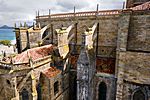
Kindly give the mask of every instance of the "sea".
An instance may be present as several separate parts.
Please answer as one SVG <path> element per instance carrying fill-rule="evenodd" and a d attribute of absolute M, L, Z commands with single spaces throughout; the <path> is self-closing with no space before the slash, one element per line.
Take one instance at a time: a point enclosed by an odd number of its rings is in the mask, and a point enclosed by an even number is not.
<path fill-rule="evenodd" d="M 12 44 L 15 44 L 16 42 L 15 33 L 14 31 L 13 33 L 14 29 L 0 29 L 0 40 L 10 40 Z"/>

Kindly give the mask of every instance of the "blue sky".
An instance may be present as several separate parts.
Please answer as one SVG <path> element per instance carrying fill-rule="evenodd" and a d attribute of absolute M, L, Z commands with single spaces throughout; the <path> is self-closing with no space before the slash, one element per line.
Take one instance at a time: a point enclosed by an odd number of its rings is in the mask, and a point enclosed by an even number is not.
<path fill-rule="evenodd" d="M 34 13 L 38 10 L 40 11 L 40 15 L 47 14 L 48 14 L 48 9 L 51 9 L 51 12 L 54 13 L 72 12 L 73 12 L 73 7 L 76 6 L 76 11 L 78 12 L 83 11 L 87 11 L 96 10 L 96 5 L 99 4 L 99 10 L 110 9 L 121 9 L 122 7 L 123 2 L 127 0 L 0 0 L 0 26 L 5 25 L 13 26 L 15 22 L 19 24 L 21 21 L 22 23 L 26 21 L 28 22 L 32 22 L 35 17 L 36 13 Z"/>

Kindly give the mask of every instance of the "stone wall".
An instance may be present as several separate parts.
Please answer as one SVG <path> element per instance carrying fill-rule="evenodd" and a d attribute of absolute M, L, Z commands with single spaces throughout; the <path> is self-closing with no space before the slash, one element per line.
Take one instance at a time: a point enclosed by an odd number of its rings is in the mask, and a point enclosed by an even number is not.
<path fill-rule="evenodd" d="M 41 42 L 42 38 L 41 36 L 40 29 L 39 28 L 35 29 L 30 29 L 26 27 L 21 27 L 19 28 L 15 28 L 16 37 L 17 45 L 18 53 L 20 53 L 25 50 L 30 49 L 28 48 L 38 47 L 40 42 Z"/>
<path fill-rule="evenodd" d="M 112 56 L 110 57 L 115 57 L 115 51 L 117 43 L 118 24 L 119 15 L 109 15 L 109 16 L 87 17 L 68 18 L 64 18 L 46 19 L 37 19 L 37 23 L 40 22 L 42 26 L 46 26 L 48 24 L 52 24 L 53 33 L 50 29 L 51 34 L 52 32 L 53 34 L 53 38 L 56 45 L 57 39 L 57 35 L 55 31 L 63 26 L 64 27 L 68 27 L 73 24 L 77 23 L 77 29 L 76 26 L 71 30 L 70 34 L 77 34 L 77 41 L 75 37 L 75 35 L 73 40 L 70 41 L 70 43 L 74 43 L 76 40 L 77 42 L 76 46 L 77 45 L 76 49 L 78 50 L 78 55 L 80 52 L 80 48 L 82 36 L 81 35 L 86 29 L 92 27 L 96 21 L 97 22 L 99 23 L 99 28 L 98 26 L 99 31 L 98 36 L 98 53 L 99 55 L 107 57 Z M 97 40 L 94 40 L 95 42 L 94 44 L 96 45 L 96 42 Z M 94 34 L 97 34 L 97 32 L 96 30 Z M 77 33 L 76 32 L 77 30 Z"/>
<path fill-rule="evenodd" d="M 26 49 L 27 47 L 28 49 L 27 45 L 28 47 L 28 43 L 27 30 L 25 29 L 23 30 L 22 28 L 20 31 L 20 37 L 22 50 Z"/>
<path fill-rule="evenodd" d="M 2 100 L 10 100 L 15 98 L 19 98 L 19 100 L 22 100 L 23 93 L 24 89 L 28 95 L 29 100 L 32 100 L 34 98 L 32 92 L 36 93 L 36 91 L 33 91 L 33 87 L 35 87 L 36 88 L 38 84 L 39 78 L 41 71 L 45 70 L 44 69 L 49 67 L 50 65 L 50 63 L 45 63 L 45 64 L 34 69 L 34 75 L 35 76 L 31 77 L 32 76 L 31 74 L 31 70 L 29 69 L 24 70 L 20 69 L 18 69 L 18 71 L 16 67 L 16 70 L 11 71 L 10 70 L 2 69 L 0 71 L 1 72 L 0 75 L 0 87 L 1 91 L 0 98 Z M 35 84 L 31 84 L 33 83 L 33 80 L 35 80 Z M 26 65 L 22 65 L 22 67 L 26 67 Z M 35 97 L 37 96 L 35 93 Z M 22 80 L 26 79 L 25 81 Z M 15 66 L 17 67 L 17 65 Z M 27 76 L 27 79 L 26 78 Z"/>
<path fill-rule="evenodd" d="M 53 38 L 55 43 L 53 44 L 57 44 L 57 35 L 55 31 L 55 29 L 61 28 L 62 26 L 67 27 L 74 23 L 77 23 L 77 27 L 76 25 L 71 31 L 70 34 L 77 34 L 77 39 L 76 41 L 74 36 L 74 39 L 69 43 L 75 43 L 73 42 L 77 41 L 76 46 L 77 54 L 81 53 L 80 52 L 80 50 L 82 39 L 81 33 L 82 34 L 88 28 L 93 26 L 96 21 L 97 23 L 98 21 L 99 25 L 94 34 L 97 34 L 98 32 L 98 36 L 97 40 L 94 40 L 94 49 L 98 49 L 94 51 L 98 51 L 98 56 L 102 57 L 104 59 L 112 59 L 110 63 L 105 67 L 109 67 L 108 70 L 111 70 L 111 72 L 106 71 L 104 72 L 114 74 L 115 72 L 115 64 L 117 40 L 118 29 L 118 25 L 120 16 L 118 15 L 109 15 L 109 16 L 87 17 L 70 18 L 66 18 L 44 19 L 38 19 L 37 22 L 40 22 L 42 26 L 44 26 L 48 24 L 52 24 L 53 32 L 50 33 L 53 33 Z M 108 91 L 109 91 L 107 95 L 113 95 L 110 97 L 115 98 L 114 95 L 116 94 L 111 94 L 111 91 L 115 92 L 115 88 L 114 85 L 109 85 L 109 87 Z M 96 82 L 98 83 L 102 81 L 100 77 L 100 80 L 97 75 L 97 80 Z M 109 76 L 107 79 L 107 77 L 102 80 L 106 81 L 109 80 Z M 75 84 L 76 83 L 72 82 L 72 86 L 70 83 L 71 88 L 73 86 L 75 86 Z M 74 81 L 77 78 L 75 77 L 70 81 Z M 73 50 L 73 46 L 72 45 L 70 46 L 71 50 Z M 76 70 L 76 67 L 72 69 L 75 71 Z M 110 78 L 109 84 L 110 81 L 113 82 L 113 79 L 111 80 Z M 97 88 L 97 86 L 94 86 L 94 88 Z M 98 93 L 97 90 L 94 92 Z M 95 43 L 98 42 L 98 45 Z M 75 66 L 77 65 L 75 64 L 74 64 Z M 107 99 L 110 100 L 110 98 Z M 71 63 L 73 63 L 72 61 Z M 73 72 L 75 73 L 77 72 Z M 111 83 L 113 84 L 115 83 Z M 76 60 L 75 61 L 76 63 Z"/>
<path fill-rule="evenodd" d="M 63 75 L 60 73 L 50 78 L 47 78 L 45 75 L 41 74 L 40 81 L 41 86 L 42 90 L 42 100 L 61 100 L 59 99 L 69 100 L 69 77 L 68 73 L 67 73 Z M 55 90 L 54 89 L 55 87 L 54 86 L 55 82 L 58 82 L 58 92 L 56 93 L 54 93 Z"/>
<path fill-rule="evenodd" d="M 123 80 L 125 80 L 141 84 L 150 84 L 150 76 L 149 78 L 150 74 L 149 72 L 150 70 L 150 61 L 149 63 L 150 58 L 150 54 L 148 53 L 131 52 L 130 52 L 120 52 L 119 59 L 119 64 L 118 66 L 120 70 L 119 69 L 119 73 L 123 73 L 122 77 L 125 79 Z"/>
<path fill-rule="evenodd" d="M 29 44 L 30 48 L 37 47 L 39 46 L 39 42 L 40 42 L 42 38 L 40 32 L 36 31 L 38 32 L 29 32 Z"/>
<path fill-rule="evenodd" d="M 11 80 L 10 82 L 11 79 L 10 78 L 6 78 L 5 76 L 5 78 L 1 76 L 0 79 L 0 84 L 1 82 L 0 89 L 0 99 L 2 100 L 6 100 L 4 99 L 10 100 L 13 96 L 12 92 L 13 94 L 14 92 L 14 90 L 11 86 L 11 82 L 10 84 Z M 6 92 L 7 88 L 8 90 L 6 94 Z M 9 94 L 9 95 L 8 96 L 8 94 Z"/>
<path fill-rule="evenodd" d="M 0 99 L 2 100 L 6 100 L 4 99 L 8 100 L 12 100 L 10 99 L 15 98 L 16 94 L 16 85 L 18 86 L 21 81 L 24 76 L 25 78 L 25 76 L 27 72 L 22 71 L 21 73 L 16 73 L 12 75 L 7 74 L 3 75 L 0 76 L 1 80 L 1 84 L 0 86 L 1 90 Z M 29 78 L 26 83 L 18 92 L 20 95 L 20 100 L 22 100 L 22 90 L 25 89 L 28 91 L 28 95 L 29 97 L 27 98 L 32 99 L 32 93 L 31 89 L 32 85 L 31 82 L 31 78 Z M 16 78 L 16 81 L 14 81 L 14 78 Z"/>
<path fill-rule="evenodd" d="M 150 51 L 150 33 L 149 35 L 150 31 L 150 15 L 149 15 L 150 13 L 147 13 L 143 14 L 140 13 L 133 15 L 131 18 L 129 33 L 128 38 L 128 50 L 135 51 Z"/>
<path fill-rule="evenodd" d="M 99 100 L 100 96 L 99 98 L 99 91 L 100 93 L 99 89 L 99 86 L 103 81 L 106 85 L 106 100 L 115 100 L 116 90 L 116 80 L 114 76 L 115 75 L 111 75 L 103 73 L 97 73 L 95 77 L 95 83 L 94 81 L 95 85 L 94 88 L 95 86 L 95 96 L 94 100 Z"/>
<path fill-rule="evenodd" d="M 22 47 L 21 49 L 22 46 L 21 45 L 20 32 L 19 28 L 15 28 L 16 41 L 16 44 L 18 53 L 21 53 L 22 51 Z"/>
<path fill-rule="evenodd" d="M 145 99 L 146 100 L 150 100 L 150 88 L 149 90 L 150 86 L 150 85 L 144 84 L 138 84 L 133 82 L 125 81 L 124 80 L 123 86 L 124 84 L 123 98 L 123 100 L 133 100 L 133 96 L 137 91 L 141 91 L 144 95 L 143 95 Z M 140 96 L 138 98 L 141 100 L 143 98 L 141 94 L 137 94 Z"/>
<path fill-rule="evenodd" d="M 146 86 L 146 84 L 149 86 L 148 84 L 150 84 L 150 79 L 149 75 L 150 69 L 149 58 L 150 60 L 150 54 L 148 53 L 132 52 L 126 51 L 128 52 L 120 52 L 118 66 L 117 65 L 118 69 L 118 82 L 117 80 L 118 88 L 118 92 L 117 92 L 119 97 L 117 97 L 117 100 L 131 100 L 128 98 L 131 98 L 131 94 L 133 93 L 129 92 L 128 91 L 130 90 L 126 89 L 128 86 L 128 84 L 124 82 L 130 82 L 131 85 L 135 84 L 143 85 L 141 86 Z M 131 87 L 132 91 L 135 91 L 133 90 L 137 88 L 132 88 Z M 139 85 L 135 85 L 137 86 Z"/>
<path fill-rule="evenodd" d="M 116 100 L 128 100 L 133 99 L 133 97 L 134 91 L 138 89 L 144 93 L 145 90 L 144 90 L 146 86 L 149 86 L 150 82 L 149 73 L 150 71 L 149 58 L 150 60 L 149 47 L 150 49 L 149 44 L 150 44 L 149 39 L 149 14 L 143 11 L 144 12 L 133 12 L 129 11 L 127 12 L 123 12 L 123 13 L 120 18 L 118 34 L 117 46 L 116 61 L 116 69 L 117 85 Z M 146 96 L 147 94 L 143 96 L 148 99 L 145 100 L 149 100 L 149 97 Z"/>
<path fill-rule="evenodd" d="M 117 43 L 117 39 L 118 27 L 118 17 L 116 16 L 108 16 L 100 18 L 99 23 L 99 28 L 98 43 L 98 55 L 100 55 L 102 57 L 114 57 L 115 59 L 115 51 Z"/>
<path fill-rule="evenodd" d="M 96 72 L 99 73 L 104 73 L 115 74 L 115 60 L 117 59 L 112 58 L 108 58 L 102 57 L 104 58 L 100 57 L 97 57 L 96 64 Z"/>

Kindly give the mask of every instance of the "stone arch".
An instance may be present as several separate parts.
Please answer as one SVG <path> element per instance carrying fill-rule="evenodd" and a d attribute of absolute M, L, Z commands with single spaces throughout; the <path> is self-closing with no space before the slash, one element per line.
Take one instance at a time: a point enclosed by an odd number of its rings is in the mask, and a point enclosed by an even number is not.
<path fill-rule="evenodd" d="M 21 92 L 21 94 L 22 100 L 29 100 L 29 92 L 24 88 Z"/>
<path fill-rule="evenodd" d="M 47 28 L 42 35 L 42 39 L 46 37 L 49 33 L 50 32 L 50 28 Z"/>
<path fill-rule="evenodd" d="M 105 82 L 101 82 L 99 85 L 98 90 L 98 100 L 106 100 L 107 90 L 107 86 Z"/>
<path fill-rule="evenodd" d="M 41 29 L 41 34 L 40 32 L 41 36 L 42 40 L 46 34 L 47 37 L 48 31 L 50 31 L 51 25 L 52 24 L 49 24 L 47 25 Z"/>
<path fill-rule="evenodd" d="M 149 100 L 147 98 L 147 94 L 146 93 L 143 89 L 139 88 L 137 90 L 136 88 L 132 94 L 132 98 L 131 96 L 132 99 L 130 100 Z"/>

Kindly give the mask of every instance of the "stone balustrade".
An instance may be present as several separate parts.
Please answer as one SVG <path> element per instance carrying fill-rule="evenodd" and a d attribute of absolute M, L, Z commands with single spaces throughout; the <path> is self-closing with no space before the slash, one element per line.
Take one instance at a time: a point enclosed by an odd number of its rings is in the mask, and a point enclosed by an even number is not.
<path fill-rule="evenodd" d="M 63 18 L 78 17 L 83 17 L 94 16 L 98 16 L 113 15 L 120 14 L 121 13 L 121 9 L 119 10 L 107 10 L 97 11 L 99 12 L 95 11 L 83 12 L 72 13 L 68 13 L 56 14 L 46 15 L 40 16 L 36 16 L 36 19 L 40 19 L 53 18 L 51 19 L 56 18 Z M 147 2 L 143 4 L 135 7 L 129 9 L 136 10 L 149 10 L 150 8 L 150 2 Z"/>
<path fill-rule="evenodd" d="M 97 11 L 99 12 L 95 11 L 84 12 L 70 13 L 56 14 L 48 15 L 40 16 L 36 16 L 37 20 L 39 17 L 39 19 L 52 18 L 62 18 L 75 17 L 83 17 L 90 16 L 94 16 L 98 15 L 96 16 L 105 15 L 115 15 L 120 13 L 120 10 L 105 10 L 103 11 Z"/>
<path fill-rule="evenodd" d="M 0 62 L 0 69 L 14 70 L 18 70 L 31 69 L 32 67 L 28 64 L 30 63 L 23 63 L 15 64 L 3 62 Z M 47 56 L 43 58 L 39 59 L 35 61 L 33 61 L 33 66 L 34 68 L 39 67 L 39 66 L 50 62 L 51 60 L 51 55 L 49 56 Z"/>

